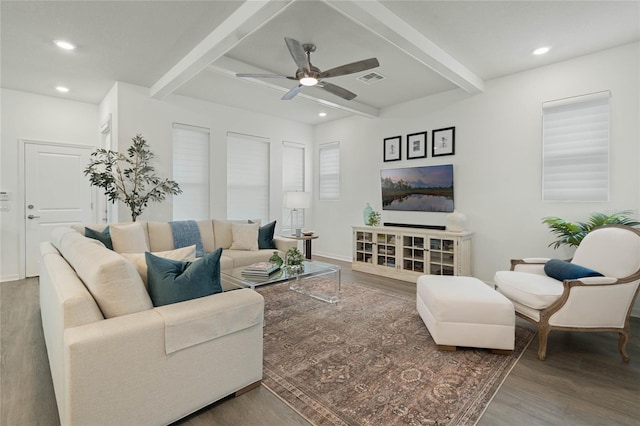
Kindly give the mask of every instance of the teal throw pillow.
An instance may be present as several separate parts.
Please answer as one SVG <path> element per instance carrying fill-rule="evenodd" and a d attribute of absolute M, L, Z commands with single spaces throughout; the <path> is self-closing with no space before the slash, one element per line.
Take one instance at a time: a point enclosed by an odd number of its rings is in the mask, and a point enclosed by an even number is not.
<path fill-rule="evenodd" d="M 574 280 L 587 277 L 595 277 L 604 276 L 600 273 L 588 268 L 559 259 L 552 259 L 547 261 L 544 268 L 546 275 L 560 281 L 569 280 Z"/>
<path fill-rule="evenodd" d="M 109 226 L 107 226 L 102 232 L 91 229 L 92 228 L 85 227 L 85 236 L 89 238 L 95 239 L 103 243 L 107 249 L 113 250 L 112 240 L 110 234 Z"/>
<path fill-rule="evenodd" d="M 187 262 L 161 258 L 146 251 L 145 256 L 148 270 L 147 274 L 150 296 L 154 306 L 161 306 L 207 296 L 222 292 L 220 277 L 220 257 L 223 250 L 220 248 L 193 262 Z"/>
<path fill-rule="evenodd" d="M 259 228 L 258 239 L 258 243 L 259 249 L 277 249 L 273 240 L 275 231 L 276 221 L 267 224 Z"/>

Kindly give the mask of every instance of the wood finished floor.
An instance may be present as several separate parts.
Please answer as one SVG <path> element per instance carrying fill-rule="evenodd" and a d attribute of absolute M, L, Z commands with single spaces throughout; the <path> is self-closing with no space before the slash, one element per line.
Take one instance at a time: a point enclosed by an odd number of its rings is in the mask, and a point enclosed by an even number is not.
<path fill-rule="evenodd" d="M 632 360 L 628 363 L 623 363 L 617 351 L 617 336 L 611 333 L 577 333 L 551 332 L 547 360 L 543 362 L 537 360 L 537 337 L 516 365 L 478 423 L 479 426 L 522 425 L 638 425 L 640 416 L 640 319 L 632 318 L 633 335 L 628 350 Z M 0 283 L 0 426 L 59 425 L 58 415 L 42 331 L 38 298 L 38 279 Z M 236 398 L 227 398 L 183 419 L 175 424 L 189 426 L 212 425 L 309 425 L 306 421 L 264 387 L 260 387 Z M 356 282 L 414 296 L 416 285 L 351 271 L 350 263 L 324 259 L 318 259 L 341 265 L 343 282 Z"/>

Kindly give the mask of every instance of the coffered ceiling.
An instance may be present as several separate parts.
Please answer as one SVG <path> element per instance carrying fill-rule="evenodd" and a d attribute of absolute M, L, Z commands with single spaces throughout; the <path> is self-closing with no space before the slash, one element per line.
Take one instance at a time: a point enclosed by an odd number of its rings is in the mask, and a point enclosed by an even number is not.
<path fill-rule="evenodd" d="M 483 92 L 485 81 L 640 40 L 640 1 L 424 1 L 274 0 L 262 1 L 2 1 L 0 5 L 1 87 L 98 104 L 117 80 L 150 88 L 149 95 L 160 100 L 173 93 L 313 124 L 357 114 L 372 117 L 391 105 L 457 88 L 472 94 Z M 371 85 L 357 79 L 367 71 L 328 80 L 359 95 L 349 102 L 318 88 L 304 88 L 300 95 L 287 102 L 279 99 L 298 82 L 286 79 L 239 79 L 235 73 L 266 73 L 293 76 L 297 68 L 284 42 L 285 36 L 318 46 L 311 63 L 323 70 L 375 56 L 381 64 L 374 71 L 385 77 Z M 66 39 L 78 45 L 74 52 L 61 52 L 53 43 L 53 39 Z M 548 54 L 536 57 L 530 53 L 539 46 L 551 46 Z M 71 88 L 67 94 L 58 94 L 54 88 L 60 84 Z M 317 116 L 320 111 L 328 113 L 325 118 Z"/>

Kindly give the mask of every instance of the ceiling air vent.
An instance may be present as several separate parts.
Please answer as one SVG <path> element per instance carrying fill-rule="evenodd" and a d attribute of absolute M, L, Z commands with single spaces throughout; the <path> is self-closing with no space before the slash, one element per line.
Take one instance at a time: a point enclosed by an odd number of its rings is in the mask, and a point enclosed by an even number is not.
<path fill-rule="evenodd" d="M 357 79 L 367 84 L 373 84 L 378 82 L 386 78 L 386 77 L 376 72 L 370 72 L 368 73 L 357 77 Z"/>

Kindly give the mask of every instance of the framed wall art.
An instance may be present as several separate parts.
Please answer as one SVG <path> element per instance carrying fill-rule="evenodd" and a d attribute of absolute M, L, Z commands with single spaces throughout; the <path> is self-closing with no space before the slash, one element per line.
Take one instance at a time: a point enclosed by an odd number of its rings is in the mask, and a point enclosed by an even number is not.
<path fill-rule="evenodd" d="M 455 155 L 455 127 L 449 127 L 447 128 L 438 129 L 432 131 L 432 157 L 451 155 Z"/>
<path fill-rule="evenodd" d="M 426 132 L 415 133 L 407 135 L 407 146 L 406 150 L 407 154 L 407 159 L 427 158 L 427 150 L 426 146 L 427 136 L 427 132 Z"/>
<path fill-rule="evenodd" d="M 401 160 L 401 136 L 394 136 L 396 137 L 385 138 L 383 146 L 383 158 L 384 162 Z"/>

